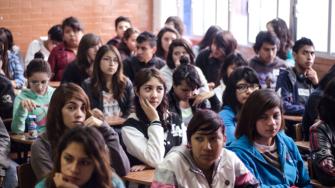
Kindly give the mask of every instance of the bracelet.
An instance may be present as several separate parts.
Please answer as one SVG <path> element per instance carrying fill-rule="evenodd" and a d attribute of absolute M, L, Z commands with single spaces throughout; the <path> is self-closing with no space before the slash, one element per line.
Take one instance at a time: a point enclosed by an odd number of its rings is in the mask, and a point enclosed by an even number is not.
<path fill-rule="evenodd" d="M 150 125 L 155 124 L 161 124 L 161 121 L 157 120 L 154 120 L 150 122 Z"/>

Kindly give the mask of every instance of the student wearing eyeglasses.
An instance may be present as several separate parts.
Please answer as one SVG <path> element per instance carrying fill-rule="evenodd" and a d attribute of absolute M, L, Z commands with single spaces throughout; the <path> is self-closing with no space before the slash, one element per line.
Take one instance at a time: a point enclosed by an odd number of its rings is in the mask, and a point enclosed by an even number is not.
<path fill-rule="evenodd" d="M 232 141 L 236 140 L 235 136 L 235 132 L 237 120 L 237 116 L 242 106 L 251 94 L 252 93 L 260 88 L 259 80 L 256 72 L 252 68 L 243 66 L 235 69 L 231 74 L 228 79 L 227 85 L 222 97 L 223 105 L 222 111 L 219 112 L 219 114 L 224 123 L 225 129 L 226 129 L 227 145 L 231 143 Z"/>
<path fill-rule="evenodd" d="M 54 88 L 48 86 L 49 81 L 51 76 L 51 70 L 49 64 L 42 58 L 35 58 L 28 65 L 25 73 L 28 81 L 28 89 L 23 89 L 21 93 L 15 98 L 13 110 L 13 118 L 11 128 L 12 132 L 19 134 L 25 132 L 26 124 L 26 120 L 29 115 L 36 115 L 36 119 L 37 129 L 40 134 L 45 131 L 46 116 L 48 108 L 49 102 L 54 91 Z"/>
<path fill-rule="evenodd" d="M 133 103 L 132 103 L 134 95 L 132 82 L 123 74 L 123 66 L 120 55 L 116 47 L 109 45 L 103 45 L 98 49 L 95 60 L 93 64 L 93 70 L 92 77 L 87 79 L 82 83 L 82 87 L 88 96 L 90 100 L 93 109 L 97 108 L 103 112 L 106 120 L 108 124 L 112 126 L 118 132 L 120 132 L 121 126 L 125 121 L 131 112 Z"/>

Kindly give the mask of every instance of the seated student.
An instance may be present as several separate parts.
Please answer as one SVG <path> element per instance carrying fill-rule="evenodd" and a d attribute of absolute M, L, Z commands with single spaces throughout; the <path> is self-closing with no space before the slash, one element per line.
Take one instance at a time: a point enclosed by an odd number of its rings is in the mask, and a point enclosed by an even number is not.
<path fill-rule="evenodd" d="M 277 80 L 276 90 L 280 93 L 283 103 L 285 114 L 292 115 L 303 115 L 306 103 L 311 93 L 318 84 L 318 77 L 316 71 L 312 67 L 314 63 L 315 56 L 314 51 L 314 46 L 311 40 L 303 37 L 295 42 L 293 49 L 293 55 L 296 62 L 294 68 L 289 68 L 285 70 L 281 70 Z"/>
<path fill-rule="evenodd" d="M 277 56 L 287 62 L 291 62 L 290 66 L 294 66 L 294 61 L 292 53 L 292 49 L 293 43 L 290 31 L 286 23 L 283 19 L 279 18 L 275 18 L 267 23 L 266 26 L 268 31 L 271 32 L 276 35 L 280 42 L 279 45 L 277 52 Z"/>
<path fill-rule="evenodd" d="M 108 41 L 107 43 L 108 45 L 112 45 L 116 47 L 120 47 L 119 46 L 122 41 L 123 35 L 124 37 L 124 33 L 128 28 L 132 27 L 132 24 L 129 18 L 128 17 L 120 16 L 119 17 L 115 19 L 115 26 L 116 36 Z"/>
<path fill-rule="evenodd" d="M 173 28 L 169 27 L 165 27 L 161 29 L 157 35 L 157 49 L 155 55 L 160 58 L 166 61 L 170 44 L 172 43 L 172 41 L 180 37 L 178 31 L 177 31 Z"/>
<path fill-rule="evenodd" d="M 62 78 L 62 83 L 69 82 L 75 83 L 76 84 L 81 85 L 84 80 L 89 77 L 92 77 L 93 73 L 93 66 L 97 51 L 102 44 L 101 38 L 98 36 L 92 33 L 88 33 L 83 36 L 80 41 L 78 48 L 78 52 L 76 56 L 76 59 L 67 66 L 64 71 Z"/>
<path fill-rule="evenodd" d="M 156 168 L 153 182 L 151 188 L 166 187 L 248 187 L 257 187 L 258 182 L 237 156 L 232 152 L 224 148 L 225 140 L 223 123 L 217 114 L 212 111 L 199 109 L 194 115 L 187 128 L 187 135 L 188 145 L 184 145 L 175 147 L 170 151 L 162 162 Z"/>
<path fill-rule="evenodd" d="M 139 71 L 136 75 L 134 84 L 135 88 L 135 94 L 136 94 L 134 102 L 136 112 L 131 114 L 124 124 L 121 131 L 123 142 L 129 155 L 131 166 L 131 171 L 139 171 L 144 169 L 148 166 L 155 168 L 163 159 L 166 153 L 173 147 L 181 144 L 186 141 L 185 130 L 186 130 L 179 116 L 168 111 L 168 106 L 166 96 L 166 88 L 160 72 L 154 68 L 146 68 Z"/>
<path fill-rule="evenodd" d="M 281 68 L 285 69 L 286 67 L 285 63 L 283 60 L 276 56 L 277 48 L 279 41 L 275 35 L 270 32 L 260 31 L 256 37 L 255 43 L 253 47 L 254 50 L 257 55 L 249 61 L 249 66 L 257 72 L 262 88 L 268 88 L 275 89 L 276 83 L 277 78 L 279 74 L 279 69 Z"/>
<path fill-rule="evenodd" d="M 184 35 L 184 31 L 185 29 L 184 24 L 181 18 L 177 16 L 169 16 L 166 20 L 164 26 L 165 27 L 169 27 L 175 29 L 177 31 L 178 31 L 180 38 L 182 38 L 188 42 L 190 45 L 191 43 L 191 42 L 188 37 Z"/>
<path fill-rule="evenodd" d="M 68 64 L 75 60 L 78 48 L 79 43 L 83 35 L 83 27 L 77 18 L 73 17 L 69 17 L 65 19 L 64 19 L 62 24 L 63 36 L 63 43 L 58 44 L 51 52 L 48 61 L 50 65 L 52 71 L 54 75 L 51 80 L 54 81 L 61 81 L 63 74 L 63 73 L 65 69 Z"/>
<path fill-rule="evenodd" d="M 121 128 L 118 126 L 122 125 L 130 113 L 132 109 L 132 103 L 134 95 L 133 90 L 133 86 L 131 82 L 123 73 L 123 65 L 119 54 L 116 47 L 108 45 L 103 45 L 98 51 L 95 60 L 93 70 L 93 74 L 92 78 L 88 78 L 83 82 L 82 86 L 89 98 L 92 106 L 92 108 L 97 108 L 103 112 L 106 120 L 109 125 L 116 126 L 113 128 Z"/>
<path fill-rule="evenodd" d="M 335 78 L 335 65 L 333 65 L 323 78 L 320 81 L 317 88 L 311 93 L 305 106 L 305 109 L 302 121 L 303 135 L 303 139 L 307 141 L 309 140 L 309 131 L 311 126 L 319 119 L 318 116 L 318 111 L 317 107 L 322 96 L 325 88 L 331 79 Z"/>
<path fill-rule="evenodd" d="M 180 17 L 176 16 L 170 16 L 166 19 L 165 23 L 165 27 L 169 27 L 175 29 L 177 32 L 178 30 L 179 35 L 182 36 L 184 35 L 184 26 L 183 22 Z"/>
<path fill-rule="evenodd" d="M 16 173 L 17 164 L 11 160 L 8 156 L 10 152 L 10 137 L 2 120 L 0 116 L 0 160 L 0 187 L 5 188 L 13 188 L 18 186 L 17 171 Z"/>
<path fill-rule="evenodd" d="M 139 34 L 139 30 L 138 30 L 134 28 L 128 28 L 124 33 L 122 40 L 118 48 L 119 51 L 121 56 L 122 62 L 126 59 L 132 56 L 136 55 L 136 40 Z"/>
<path fill-rule="evenodd" d="M 40 135 L 31 147 L 31 162 L 32 168 L 39 181 L 41 179 L 51 172 L 53 165 L 52 160 L 56 153 L 56 149 L 59 142 L 59 138 L 71 129 L 82 125 L 96 128 L 103 136 L 110 152 L 111 165 L 115 170 L 118 175 L 123 176 L 129 172 L 129 162 L 127 157 L 119 142 L 119 138 L 116 132 L 104 122 L 100 119 L 95 117 L 102 116 L 101 113 L 96 110 L 90 111 L 90 103 L 88 98 L 82 88 L 75 84 L 71 83 L 66 83 L 59 86 L 55 91 L 51 99 L 47 115 L 46 132 Z"/>
<path fill-rule="evenodd" d="M 248 66 L 248 63 L 243 57 L 240 53 L 236 52 L 227 56 L 224 61 L 222 66 L 220 76 L 221 76 L 220 85 L 215 88 L 215 92 L 220 101 L 221 102 L 223 94 L 224 91 L 228 82 L 228 79 L 232 72 L 237 68 L 243 66 Z"/>
<path fill-rule="evenodd" d="M 334 165 L 335 157 L 335 128 L 334 130 L 335 122 L 335 118 L 334 114 L 335 106 L 335 78 L 333 78 L 328 84 L 325 89 L 324 93 L 320 100 L 318 107 L 319 115 L 321 120 L 315 124 L 310 128 L 310 143 L 311 149 L 312 167 L 317 180 L 318 180 L 324 185 L 331 186 L 335 186 L 335 163 Z"/>
<path fill-rule="evenodd" d="M 144 31 L 146 32 L 143 32 L 138 36 L 136 40 L 137 50 L 136 56 L 131 57 L 127 59 L 123 62 L 124 66 L 124 72 L 127 77 L 133 82 L 134 82 L 134 78 L 136 73 L 140 71 L 141 69 L 146 68 L 154 67 L 158 69 L 160 69 L 166 64 L 163 60 L 159 58 L 154 56 L 154 55 L 156 51 L 156 42 L 157 44 L 156 37 L 152 33 L 148 32 Z"/>
<path fill-rule="evenodd" d="M 213 39 L 217 32 L 222 31 L 222 28 L 219 26 L 217 25 L 213 25 L 209 27 L 201 40 L 198 45 L 194 45 L 193 47 L 193 51 L 196 57 L 199 53 L 199 52 L 205 49 L 210 47 L 211 44 Z"/>
<path fill-rule="evenodd" d="M 194 102 L 196 99 L 196 90 L 201 86 L 201 82 L 197 72 L 194 66 L 186 63 L 181 62 L 181 65 L 174 71 L 173 76 L 173 86 L 168 95 L 169 107 L 170 111 L 174 112 L 179 115 L 182 119 L 184 124 L 187 126 L 197 108 L 210 108 L 214 111 L 218 111 L 220 107 L 220 102 L 214 94 L 209 100 L 211 105 L 208 107 L 206 99 L 204 102 L 195 105 Z"/>
<path fill-rule="evenodd" d="M 48 36 L 46 37 L 44 36 L 34 40 L 29 44 L 26 54 L 25 59 L 25 67 L 27 66 L 34 57 L 35 52 L 40 52 L 44 55 L 44 60 L 47 61 L 51 51 L 56 46 L 63 41 L 63 37 L 62 28 L 60 24 L 58 24 L 53 26 L 48 30 Z"/>
<path fill-rule="evenodd" d="M 169 47 L 169 51 L 167 56 L 166 63 L 160 70 L 161 73 L 165 80 L 165 83 L 167 87 L 167 91 L 170 91 L 172 87 L 173 81 L 173 74 L 174 70 L 182 63 L 180 63 L 181 57 L 187 57 L 188 60 L 190 64 L 194 66 L 200 78 L 201 84 L 201 90 L 202 92 L 209 91 L 207 80 L 199 67 L 195 66 L 194 59 L 195 57 L 193 52 L 190 46 L 186 40 L 182 39 L 177 39 L 173 40 Z"/>
<path fill-rule="evenodd" d="M 282 102 L 279 96 L 273 91 L 273 90 L 264 89 L 253 92 L 245 103 L 241 110 L 235 134 L 237 139 L 227 148 L 234 151 L 259 182 L 261 187 L 310 187 L 310 180 L 307 169 L 306 169 L 298 149 L 293 140 L 283 132 L 284 124 Z"/>
<path fill-rule="evenodd" d="M 233 71 L 239 67 L 244 66 L 248 66 L 248 63 L 240 53 L 236 52 L 231 54 L 226 57 L 222 66 L 221 73 L 222 81 L 224 85 L 226 85 L 228 84 L 229 78 Z"/>
<path fill-rule="evenodd" d="M 13 105 L 15 96 L 14 91 L 14 89 L 11 82 L 1 70 L 2 65 L 4 56 L 5 54 L 4 45 L 0 38 L 0 117 L 4 119 L 8 118 L 12 118 Z"/>
<path fill-rule="evenodd" d="M 19 95 L 15 99 L 13 109 L 13 117 L 11 127 L 11 131 L 18 134 L 25 132 L 27 120 L 30 115 L 36 115 L 35 123 L 37 124 L 37 129 L 39 133 L 43 133 L 45 130 L 47 112 L 50 100 L 53 93 L 55 89 L 49 86 L 48 84 L 51 77 L 51 70 L 48 62 L 44 61 L 42 56 L 42 58 L 36 58 L 31 61 L 27 67 L 25 74 L 27 78 L 28 84 L 28 88 L 21 91 Z M 41 51 L 37 53 L 42 54 Z"/>
<path fill-rule="evenodd" d="M 234 53 L 237 47 L 237 42 L 233 35 L 228 31 L 220 31 L 218 32 L 217 32 L 212 41 L 210 48 L 204 49 L 204 50 L 200 52 L 196 60 L 196 65 L 201 69 L 205 76 L 209 84 L 209 88 L 214 88 L 220 85 L 220 73 L 223 62 L 226 56 L 231 55 L 229 54 Z"/>
<path fill-rule="evenodd" d="M 24 65 L 23 59 L 20 49 L 20 47 L 14 43 L 14 38 L 13 34 L 10 29 L 3 27 L 0 28 L 1 30 L 2 28 L 5 32 L 7 37 L 8 45 L 9 54 L 8 55 L 10 62 L 12 56 L 16 56 L 15 59 L 16 61 L 16 57 L 20 61 L 21 65 Z"/>
<path fill-rule="evenodd" d="M 5 75 L 6 75 L 7 78 L 11 80 L 12 85 L 14 89 L 21 89 L 24 85 L 25 82 L 24 73 L 23 63 L 21 63 L 21 56 L 18 47 L 14 46 L 12 33 L 6 28 L 0 28 L 0 45 L 2 49 L 1 53 L 2 53 L 1 57 L 2 57 L 1 61 L 2 61 L 0 69 L 0 72 Z"/>
<path fill-rule="evenodd" d="M 228 80 L 227 86 L 224 92 L 222 97 L 223 105 L 222 111 L 219 112 L 219 115 L 223 121 L 225 127 L 227 140 L 227 144 L 229 144 L 233 141 L 236 140 L 235 135 L 236 124 L 240 110 L 241 110 L 242 106 L 253 92 L 261 88 L 260 86 L 257 74 L 254 70 L 249 67 L 239 67 L 232 72 Z"/>
<path fill-rule="evenodd" d="M 197 72 L 194 67 L 194 66 L 187 64 L 182 63 L 173 73 L 173 86 L 168 95 L 169 105 L 169 110 L 179 115 L 182 119 L 184 124 L 187 126 L 191 119 L 194 113 L 197 108 L 206 108 L 206 103 L 199 105 L 193 105 L 194 98 L 196 90 L 201 86 L 200 78 Z"/>
<path fill-rule="evenodd" d="M 167 61 L 166 65 L 164 65 L 160 71 L 165 81 L 167 87 L 167 91 L 171 90 L 173 79 L 173 73 L 175 69 L 179 67 L 182 61 L 189 65 L 194 67 L 200 79 L 201 85 L 196 89 L 199 89 L 196 96 L 192 96 L 196 99 L 191 104 L 195 106 L 199 105 L 208 99 L 214 99 L 209 102 L 213 102 L 211 108 L 217 112 L 219 108 L 218 105 L 221 105 L 218 98 L 216 99 L 212 96 L 215 94 L 213 91 L 209 91 L 208 85 L 207 81 L 200 68 L 194 65 L 194 55 L 192 50 L 188 42 L 184 39 L 175 39 L 171 43 L 167 57 Z"/>
<path fill-rule="evenodd" d="M 103 136 L 95 128 L 80 126 L 70 130 L 61 137 L 55 153 L 54 167 L 50 174 L 36 185 L 35 188 L 52 188 L 50 187 L 67 188 L 92 187 L 107 188 L 113 187 L 114 188 L 123 188 L 125 187 L 121 179 L 114 173 L 110 167 L 110 161 L 108 156 L 108 152 Z"/>

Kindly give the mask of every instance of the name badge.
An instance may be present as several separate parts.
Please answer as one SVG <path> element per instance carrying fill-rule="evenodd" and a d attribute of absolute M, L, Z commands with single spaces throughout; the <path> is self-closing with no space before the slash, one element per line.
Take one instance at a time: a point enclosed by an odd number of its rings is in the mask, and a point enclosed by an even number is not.
<path fill-rule="evenodd" d="M 309 90 L 307 89 L 298 88 L 298 95 L 301 96 L 309 96 L 310 94 Z"/>
<path fill-rule="evenodd" d="M 274 76 L 278 76 L 279 75 L 279 71 L 281 70 L 277 69 L 273 69 L 273 74 Z"/>

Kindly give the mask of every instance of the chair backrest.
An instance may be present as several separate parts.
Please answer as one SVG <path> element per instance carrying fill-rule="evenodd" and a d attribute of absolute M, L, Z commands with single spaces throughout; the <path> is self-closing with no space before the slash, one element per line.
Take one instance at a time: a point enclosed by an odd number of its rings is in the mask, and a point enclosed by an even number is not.
<path fill-rule="evenodd" d="M 37 179 L 33 171 L 30 163 L 27 163 L 17 166 L 17 170 L 18 180 L 19 188 L 34 188 L 35 184 L 37 183 Z"/>
<path fill-rule="evenodd" d="M 295 140 L 297 141 L 301 141 L 303 140 L 302 127 L 302 123 L 300 122 L 294 125 L 295 131 Z"/>
<path fill-rule="evenodd" d="M 3 122 L 6 128 L 8 133 L 12 132 L 11 131 L 11 128 L 12 118 L 8 118 L 6 119 L 2 119 Z"/>

